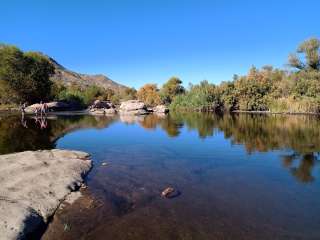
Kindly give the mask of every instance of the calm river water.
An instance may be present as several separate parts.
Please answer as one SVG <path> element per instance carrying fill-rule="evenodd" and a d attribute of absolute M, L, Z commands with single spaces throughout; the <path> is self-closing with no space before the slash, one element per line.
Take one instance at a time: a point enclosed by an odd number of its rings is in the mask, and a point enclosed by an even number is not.
<path fill-rule="evenodd" d="M 80 150 L 90 153 L 95 164 L 86 181 L 89 188 L 82 190 L 83 196 L 72 205 L 57 213 L 43 237 L 45 239 L 93 239 L 172 240 L 252 239 L 320 239 L 320 119 L 314 116 L 252 115 L 247 114 L 233 115 L 221 115 L 198 113 L 172 113 L 166 117 L 153 115 L 137 117 L 50 116 L 43 130 L 33 117 L 22 120 L 20 116 L 0 116 L 0 154 L 20 151 L 57 148 Z M 160 196 L 162 190 L 169 186 L 179 189 L 180 194 L 174 198 L 166 199 Z"/>

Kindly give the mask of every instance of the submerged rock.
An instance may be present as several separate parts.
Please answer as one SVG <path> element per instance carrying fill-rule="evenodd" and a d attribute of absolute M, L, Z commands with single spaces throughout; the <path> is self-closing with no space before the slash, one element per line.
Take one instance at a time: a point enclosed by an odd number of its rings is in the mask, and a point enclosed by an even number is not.
<path fill-rule="evenodd" d="M 142 101 L 136 100 L 130 100 L 128 101 L 122 102 L 119 109 L 121 114 L 142 115 L 147 114 L 149 113 L 146 106 Z"/>
<path fill-rule="evenodd" d="M 169 188 L 164 189 L 161 194 L 162 197 L 168 197 L 166 198 L 170 197 L 171 194 L 175 192 L 175 189 L 171 187 L 167 187 Z"/>
<path fill-rule="evenodd" d="M 91 167 L 92 162 L 89 158 L 89 154 L 77 151 L 57 150 L 47 150 L 45 151 L 30 151 L 5 155 L 0 155 L 0 232 L 1 234 L 0 239 L 24 239 L 29 237 L 32 233 L 45 225 L 56 210 L 69 193 L 78 189 L 83 181 L 83 177 L 87 174 Z"/>

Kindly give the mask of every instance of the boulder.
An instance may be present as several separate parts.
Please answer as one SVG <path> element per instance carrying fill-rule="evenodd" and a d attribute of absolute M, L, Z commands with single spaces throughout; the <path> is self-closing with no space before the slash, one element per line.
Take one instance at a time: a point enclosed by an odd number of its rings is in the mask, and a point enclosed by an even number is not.
<path fill-rule="evenodd" d="M 87 153 L 76 151 L 59 150 L 34 151 L 30 151 L 4 155 L 0 155 L 0 234 L 0 239 L 29 239 L 31 234 L 41 228 L 47 223 L 61 203 L 71 192 L 79 189 L 84 177 L 91 169 L 92 163 Z"/>
<path fill-rule="evenodd" d="M 60 111 L 69 111 L 79 109 L 77 108 L 79 107 L 74 104 L 64 102 L 60 102 L 56 101 L 55 102 L 51 102 L 47 103 L 46 102 L 48 109 L 49 112 Z M 25 108 L 25 112 L 30 113 L 34 113 L 37 108 L 39 109 L 41 108 L 41 104 L 34 104 Z"/>
<path fill-rule="evenodd" d="M 123 114 L 141 115 L 147 114 L 149 113 L 146 106 L 142 101 L 136 100 L 130 100 L 128 101 L 122 102 L 119 109 L 120 113 Z"/>
<path fill-rule="evenodd" d="M 92 104 L 89 109 L 89 113 L 93 115 L 111 115 L 116 113 L 116 111 L 115 106 L 109 101 L 105 101 L 97 100 Z"/>
<path fill-rule="evenodd" d="M 94 108 L 98 109 L 102 109 L 105 108 L 103 109 L 115 108 L 113 104 L 109 101 L 96 100 L 91 107 Z"/>
<path fill-rule="evenodd" d="M 169 112 L 169 108 L 167 106 L 163 105 L 159 105 L 153 108 L 153 112 L 158 113 L 162 113 L 160 114 L 167 113 Z"/>
<path fill-rule="evenodd" d="M 89 109 L 89 113 L 95 115 L 111 115 L 116 113 L 116 111 L 115 107 L 110 101 L 106 101 L 96 100 L 93 104 Z"/>

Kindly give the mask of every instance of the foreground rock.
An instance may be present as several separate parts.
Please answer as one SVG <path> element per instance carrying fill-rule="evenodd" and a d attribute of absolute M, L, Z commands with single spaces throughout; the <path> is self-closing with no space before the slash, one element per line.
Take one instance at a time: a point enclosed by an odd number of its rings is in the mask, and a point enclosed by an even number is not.
<path fill-rule="evenodd" d="M 88 154 L 83 152 L 62 150 L 48 150 L 44 151 L 30 151 L 5 155 L 0 155 L 0 235 L 0 239 L 32 239 L 34 232 L 43 227 L 69 193 L 76 190 L 80 187 L 84 177 L 90 169 L 92 164 Z"/>
<path fill-rule="evenodd" d="M 116 111 L 115 107 L 110 101 L 106 101 L 96 100 L 93 104 L 89 109 L 89 113 L 93 115 L 111 115 L 116 113 Z"/>
<path fill-rule="evenodd" d="M 47 102 L 48 111 L 51 112 L 64 111 L 68 111 L 79 110 L 80 108 L 81 107 L 77 105 L 79 104 L 75 104 L 63 102 L 49 102 L 48 104 Z M 34 104 L 29 106 L 24 110 L 28 113 L 34 113 L 36 110 L 41 108 L 41 104 Z"/>
<path fill-rule="evenodd" d="M 159 105 L 153 108 L 153 112 L 156 113 L 165 114 L 169 112 L 169 108 L 167 106 L 163 105 Z"/>
<path fill-rule="evenodd" d="M 122 102 L 119 109 L 121 115 L 122 114 L 140 115 L 148 114 L 149 113 L 146 106 L 142 101 L 136 100 L 130 100 L 128 101 Z"/>

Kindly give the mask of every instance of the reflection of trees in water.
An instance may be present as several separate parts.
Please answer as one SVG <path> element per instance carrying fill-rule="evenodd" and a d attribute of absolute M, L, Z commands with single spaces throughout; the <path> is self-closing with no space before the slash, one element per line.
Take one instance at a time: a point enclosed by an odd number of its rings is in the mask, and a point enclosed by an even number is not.
<path fill-rule="evenodd" d="M 175 137 L 179 135 L 181 130 L 179 129 L 183 127 L 183 123 L 184 122 L 174 118 L 170 115 L 165 116 L 163 115 L 152 114 L 145 116 L 139 123 L 143 128 L 148 129 L 155 129 L 158 125 L 171 137 Z"/>
<path fill-rule="evenodd" d="M 149 115 L 139 124 L 145 128 L 152 129 L 159 126 L 168 133 L 168 135 L 174 137 L 180 135 L 180 128 L 184 125 L 191 130 L 196 130 L 201 138 L 205 138 L 214 135 L 216 129 L 223 132 L 225 137 L 235 144 L 243 144 L 249 154 L 255 151 L 262 152 L 266 152 L 272 150 L 291 149 L 296 153 L 283 157 L 284 164 L 296 178 L 303 182 L 308 182 L 313 181 L 312 170 L 319 161 L 318 153 L 320 150 L 320 137 L 319 118 L 314 116 L 301 115 L 297 116 L 281 115 L 236 114 L 231 114 L 220 115 L 209 113 L 177 113 L 173 112 L 166 118 L 161 118 L 155 115 Z M 293 164 L 297 162 L 297 167 Z"/>
<path fill-rule="evenodd" d="M 2 116 L 0 120 L 0 154 L 24 151 L 28 150 L 49 149 L 54 148 L 56 140 L 65 134 L 71 131 L 82 128 L 88 128 L 92 127 L 97 128 L 104 128 L 114 121 L 114 118 L 102 117 L 96 118 L 92 116 L 82 116 L 60 116 L 54 119 L 49 118 L 46 128 L 41 128 L 34 118 L 26 118 L 22 121 L 27 125 L 27 129 L 21 122 L 21 116 Z"/>
<path fill-rule="evenodd" d="M 223 132 L 225 137 L 231 140 L 232 144 L 243 144 L 249 154 L 255 151 L 262 152 L 284 149 L 292 149 L 294 154 L 283 156 L 283 162 L 284 166 L 289 169 L 293 176 L 303 182 L 309 182 L 313 180 L 312 171 L 316 164 L 320 162 L 319 151 L 320 153 L 320 136 L 319 119 L 314 116 L 262 115 L 239 114 L 229 115 L 220 115 L 209 113 L 178 113 L 172 112 L 169 116 L 164 116 L 152 114 L 151 115 L 131 118 L 126 117 L 120 120 L 128 123 L 132 123 L 136 122 L 146 129 L 154 129 L 158 127 L 162 128 L 170 137 L 175 137 L 179 135 L 181 129 L 184 125 L 190 130 L 196 130 L 201 138 L 205 138 L 213 135 L 218 130 Z M 116 117 L 92 116 L 60 116 L 55 119 L 48 119 L 48 124 L 45 129 L 41 129 L 35 123 L 34 119 L 25 118 L 28 128 L 25 128 L 21 122 L 20 116 L 14 116 L 0 117 L 0 154 L 28 150 L 47 149 L 54 148 L 56 140 L 67 133 L 82 128 L 104 128 L 116 120 Z"/>
<path fill-rule="evenodd" d="M 39 129 L 35 124 L 33 119 L 25 119 L 24 121 L 29 128 L 25 128 L 21 123 L 20 116 L 10 116 L 8 117 L 2 117 L 0 124 L 0 154 L 16 152 L 27 150 L 31 150 L 44 149 L 54 148 L 55 144 L 52 142 L 50 142 L 48 135 L 50 135 L 50 126 L 46 129 Z"/>
<path fill-rule="evenodd" d="M 302 182 L 306 183 L 311 182 L 315 179 L 312 175 L 312 171 L 315 165 L 319 163 L 320 163 L 320 160 L 319 153 L 300 154 L 294 153 L 292 154 L 283 156 L 283 163 L 284 167 L 289 169 L 292 175 L 294 176 Z M 296 160 L 297 161 L 297 165 L 295 165 Z"/>
<path fill-rule="evenodd" d="M 313 116 L 302 116 L 272 115 L 255 115 L 241 114 L 232 116 L 226 115 L 217 123 L 217 127 L 224 132 L 225 136 L 231 139 L 233 143 L 240 144 L 244 144 L 248 152 L 259 151 L 259 152 L 289 148 L 291 148 L 295 151 L 301 154 L 306 153 L 315 152 L 320 149 L 320 129 L 318 128 L 319 120 Z"/>

